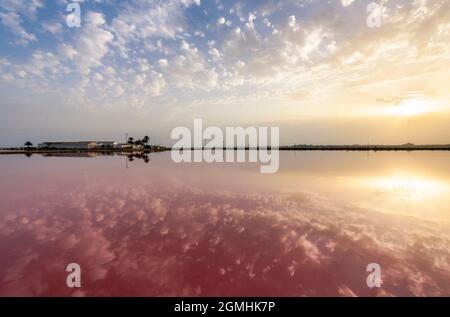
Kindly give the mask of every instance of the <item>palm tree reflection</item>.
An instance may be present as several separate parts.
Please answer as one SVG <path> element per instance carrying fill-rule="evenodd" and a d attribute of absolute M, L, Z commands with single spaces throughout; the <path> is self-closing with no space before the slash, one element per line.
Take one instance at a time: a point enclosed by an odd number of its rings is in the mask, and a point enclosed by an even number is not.
<path fill-rule="evenodd" d="M 127 157 L 129 162 L 133 162 L 136 159 L 142 160 L 146 163 L 149 163 L 150 161 L 149 157 L 147 153 L 135 153 L 131 154 L 127 154 Z"/>

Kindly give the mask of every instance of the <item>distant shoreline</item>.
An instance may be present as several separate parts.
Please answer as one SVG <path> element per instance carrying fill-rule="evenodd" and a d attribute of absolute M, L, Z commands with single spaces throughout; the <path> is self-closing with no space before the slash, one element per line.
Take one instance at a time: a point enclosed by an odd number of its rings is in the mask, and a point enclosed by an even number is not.
<path fill-rule="evenodd" d="M 285 146 L 281 146 L 279 150 L 302 151 L 450 151 L 450 145 L 414 145 L 409 145 L 307 145 Z"/>
<path fill-rule="evenodd" d="M 281 146 L 277 149 L 283 151 L 375 151 L 373 152 L 382 151 L 450 151 L 450 145 L 296 145 L 294 146 Z M 19 149 L 21 148 L 0 149 L 0 154 L 54 154 L 77 153 L 121 153 L 125 154 L 142 153 L 152 153 L 170 151 L 170 148 L 158 147 L 159 148 L 145 149 L 65 149 Z M 222 150 L 252 150 L 264 149 L 267 147 L 251 148 L 248 147 L 244 148 L 227 148 L 225 146 Z M 187 148 L 186 151 L 199 150 L 213 149 L 215 148 Z"/>
<path fill-rule="evenodd" d="M 82 153 L 100 153 L 98 154 L 107 153 L 122 153 L 131 155 L 137 153 L 152 153 L 168 151 L 170 149 L 160 147 L 156 149 L 155 148 L 151 149 L 141 149 L 137 150 L 127 149 L 0 149 L 0 155 L 3 154 L 61 154 Z"/>

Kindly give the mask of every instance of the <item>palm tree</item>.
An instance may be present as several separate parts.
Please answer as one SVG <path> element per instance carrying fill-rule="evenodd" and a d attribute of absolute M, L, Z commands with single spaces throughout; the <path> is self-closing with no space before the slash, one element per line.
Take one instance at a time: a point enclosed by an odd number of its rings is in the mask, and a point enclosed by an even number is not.
<path fill-rule="evenodd" d="M 143 141 L 145 145 L 147 145 L 150 139 L 147 135 L 145 136 L 144 136 L 143 140 L 141 141 Z"/>
<path fill-rule="evenodd" d="M 29 148 L 33 146 L 33 145 L 30 141 L 26 141 L 28 142 L 25 142 L 24 146 L 28 147 L 27 148 L 27 149 L 31 149 Z"/>
<path fill-rule="evenodd" d="M 128 144 L 134 144 L 134 138 L 133 137 L 129 137 L 128 140 Z"/>

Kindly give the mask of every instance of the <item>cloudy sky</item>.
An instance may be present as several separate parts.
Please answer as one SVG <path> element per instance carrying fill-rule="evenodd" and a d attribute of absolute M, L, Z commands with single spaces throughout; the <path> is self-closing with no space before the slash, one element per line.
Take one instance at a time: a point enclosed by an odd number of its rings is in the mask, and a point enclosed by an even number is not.
<path fill-rule="evenodd" d="M 154 142 L 170 145 L 170 130 L 179 125 L 192 126 L 194 118 L 203 118 L 205 125 L 230 126 L 280 126 L 281 143 L 450 143 L 450 111 L 448 81 L 450 77 L 450 0 L 378 0 L 381 27 L 369 27 L 367 21 L 369 16 L 378 13 L 367 11 L 370 0 L 321 1 L 317 0 L 251 1 L 189 0 L 139 1 L 90 0 L 78 1 L 81 9 L 81 27 L 67 26 L 66 0 L 1 0 L 0 5 L 0 145 L 20 144 L 27 140 L 113 139 L 122 141 L 125 132 L 138 136 L 149 134 Z"/>

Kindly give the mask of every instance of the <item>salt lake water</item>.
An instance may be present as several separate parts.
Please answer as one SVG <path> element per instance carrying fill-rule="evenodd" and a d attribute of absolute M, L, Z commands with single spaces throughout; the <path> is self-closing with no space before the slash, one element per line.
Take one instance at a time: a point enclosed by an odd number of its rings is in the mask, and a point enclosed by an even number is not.
<path fill-rule="evenodd" d="M 280 152 L 280 170 L 273 174 L 261 174 L 257 163 L 173 163 L 169 152 L 149 154 L 149 162 L 137 158 L 130 162 L 126 156 L 53 157 L 13 155 L 0 155 L 0 295 L 83 296 L 396 296 L 450 295 L 450 152 Z M 382 275 L 382 287 L 370 289 L 366 283 L 368 263 L 379 263 Z M 81 268 L 81 288 L 67 288 L 66 265 L 77 262 Z"/>

